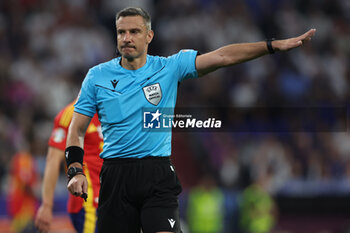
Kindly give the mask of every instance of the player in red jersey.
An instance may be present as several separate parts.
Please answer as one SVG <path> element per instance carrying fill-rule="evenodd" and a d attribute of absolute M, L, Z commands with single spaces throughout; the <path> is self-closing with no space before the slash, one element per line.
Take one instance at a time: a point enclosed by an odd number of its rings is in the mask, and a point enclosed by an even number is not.
<path fill-rule="evenodd" d="M 96 114 L 89 125 L 85 136 L 84 145 L 85 154 L 83 171 L 89 182 L 86 202 L 81 198 L 69 194 L 68 209 L 74 228 L 80 233 L 91 233 L 96 232 L 96 211 L 98 204 L 98 199 L 100 186 L 99 181 L 99 175 L 103 160 L 99 158 L 99 154 L 102 152 L 103 142 L 100 123 Z M 55 117 L 53 130 L 49 140 L 49 144 L 42 188 L 42 203 L 36 215 L 35 224 L 40 232 L 49 232 L 52 219 L 52 215 L 54 192 L 59 173 L 60 166 L 64 159 L 64 152 L 66 145 L 66 138 L 69 125 L 71 121 L 74 109 L 73 102 L 67 106 Z"/>
<path fill-rule="evenodd" d="M 33 230 L 33 222 L 36 210 L 38 203 L 35 193 L 35 189 L 37 182 L 37 177 L 38 177 L 36 165 L 34 159 L 30 153 L 24 151 L 16 152 L 11 161 L 10 172 L 10 178 L 9 185 L 6 202 L 7 202 L 8 213 L 11 218 L 11 232 L 29 232 Z"/>

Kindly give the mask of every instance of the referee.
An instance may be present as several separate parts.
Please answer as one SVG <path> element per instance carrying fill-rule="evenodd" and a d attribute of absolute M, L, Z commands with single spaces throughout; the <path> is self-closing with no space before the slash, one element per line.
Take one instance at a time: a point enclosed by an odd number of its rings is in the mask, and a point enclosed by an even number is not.
<path fill-rule="evenodd" d="M 178 196 L 181 191 L 181 186 L 170 160 L 171 150 L 171 131 L 163 132 L 154 132 L 143 129 L 143 108 L 150 108 L 158 109 L 175 107 L 178 83 L 186 79 L 200 77 L 219 68 L 241 63 L 277 51 L 286 51 L 300 46 L 306 41 L 310 40 L 316 29 L 311 30 L 300 36 L 284 40 L 270 40 L 253 43 L 231 44 L 202 55 L 193 50 L 183 50 L 169 57 L 150 56 L 146 53 L 154 35 L 151 29 L 151 20 L 149 14 L 140 8 L 126 8 L 117 13 L 116 18 L 117 42 L 121 56 L 91 68 L 88 72 L 82 84 L 80 95 L 76 103 L 72 121 L 69 130 L 67 141 L 66 155 L 67 167 L 81 168 L 83 159 L 83 140 L 86 129 L 93 115 L 97 112 L 102 128 L 104 143 L 103 152 L 99 155 L 104 160 L 100 176 L 101 185 L 98 210 L 98 231 L 102 233 L 139 233 L 141 229 L 145 233 L 158 233 L 181 232 L 179 221 L 178 204 Z M 70 181 L 67 186 L 69 191 L 75 195 L 80 196 L 87 193 L 87 180 L 83 173 L 77 173 Z M 161 114 L 157 111 L 153 116 L 154 120 Z"/>

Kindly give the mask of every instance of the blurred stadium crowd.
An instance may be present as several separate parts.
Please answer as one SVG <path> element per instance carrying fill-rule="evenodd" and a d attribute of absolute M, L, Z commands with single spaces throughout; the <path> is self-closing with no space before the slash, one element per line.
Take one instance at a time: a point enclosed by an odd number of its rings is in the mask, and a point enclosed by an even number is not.
<path fill-rule="evenodd" d="M 58 111 L 76 97 L 85 74 L 90 67 L 117 56 L 114 19 L 116 12 L 129 5 L 140 6 L 151 12 L 155 37 L 150 47 L 150 54 L 167 56 L 185 48 L 192 48 L 204 53 L 230 43 L 253 42 L 271 38 L 285 38 L 298 35 L 310 28 L 316 28 L 317 32 L 311 43 L 288 53 L 271 55 L 243 64 L 217 71 L 200 80 L 189 80 L 180 85 L 178 97 L 178 106 L 229 106 L 242 107 L 265 106 L 347 106 L 350 99 L 350 2 L 339 0 L 268 0 L 264 1 L 246 0 L 168 0 L 126 1 L 94 0 L 12 0 L 0 2 L 0 173 L 1 195 L 5 196 L 11 159 L 17 151 L 29 151 L 38 162 L 38 172 L 42 173 L 49 134 L 52 127 L 53 118 Z M 238 133 L 174 133 L 174 156 L 186 193 L 190 192 L 199 181 L 230 190 L 243 190 L 252 183 L 262 184 L 269 195 L 291 195 L 350 194 L 350 134 L 346 129 L 342 132 Z M 200 179 L 205 175 L 207 181 Z"/>

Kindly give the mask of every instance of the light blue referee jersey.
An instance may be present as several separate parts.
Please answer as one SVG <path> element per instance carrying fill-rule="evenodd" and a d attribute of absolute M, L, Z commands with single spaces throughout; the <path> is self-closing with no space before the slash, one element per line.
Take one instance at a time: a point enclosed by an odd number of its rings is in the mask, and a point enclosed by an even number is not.
<path fill-rule="evenodd" d="M 127 70 L 120 65 L 120 57 L 98 65 L 90 69 L 83 82 L 80 94 L 75 105 L 75 112 L 92 117 L 97 111 L 101 124 L 104 141 L 104 147 L 100 157 L 104 159 L 120 157 L 121 158 L 141 158 L 147 156 L 169 156 L 171 153 L 171 130 L 163 132 L 155 132 L 143 129 L 144 118 L 143 109 L 146 108 L 158 109 L 163 108 L 174 108 L 176 102 L 178 83 L 186 79 L 198 77 L 195 65 L 195 60 L 197 55 L 197 51 L 191 50 L 183 50 L 169 57 L 163 57 L 147 55 L 147 60 L 144 66 L 136 70 Z"/>

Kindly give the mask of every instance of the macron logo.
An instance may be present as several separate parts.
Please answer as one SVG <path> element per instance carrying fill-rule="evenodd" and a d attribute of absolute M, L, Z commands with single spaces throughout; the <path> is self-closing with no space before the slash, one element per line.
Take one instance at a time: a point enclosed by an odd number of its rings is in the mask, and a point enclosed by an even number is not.
<path fill-rule="evenodd" d="M 65 155 L 66 159 L 68 159 L 69 152 L 67 151 Z"/>
<path fill-rule="evenodd" d="M 114 79 L 115 80 L 111 80 L 111 82 L 115 90 L 117 83 L 118 85 L 119 79 L 118 81 Z"/>
<path fill-rule="evenodd" d="M 169 222 L 172 229 L 174 226 L 176 221 L 172 219 L 168 219 Z"/>

